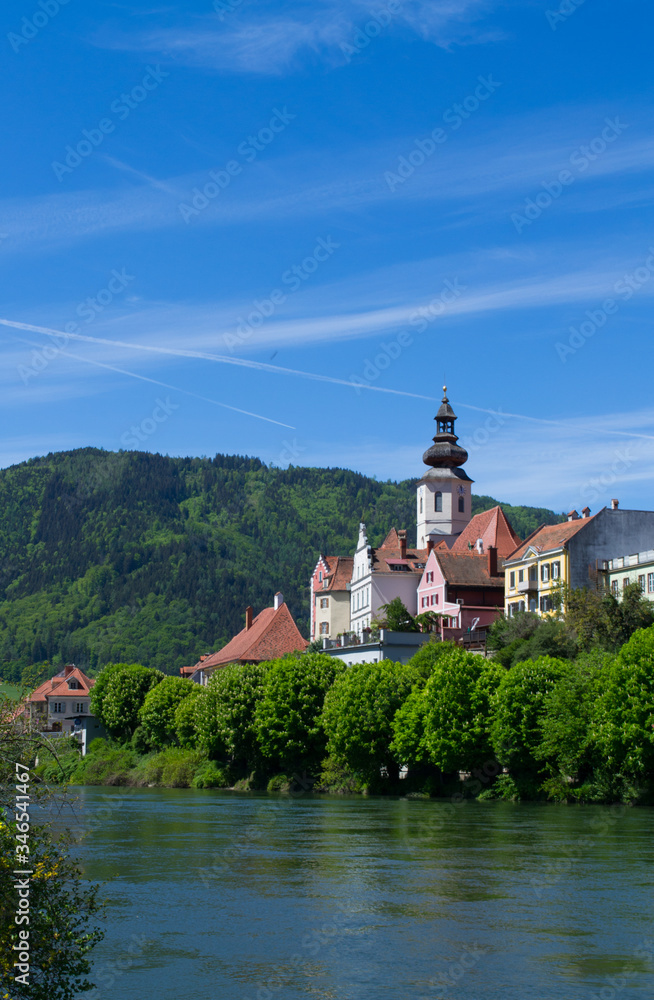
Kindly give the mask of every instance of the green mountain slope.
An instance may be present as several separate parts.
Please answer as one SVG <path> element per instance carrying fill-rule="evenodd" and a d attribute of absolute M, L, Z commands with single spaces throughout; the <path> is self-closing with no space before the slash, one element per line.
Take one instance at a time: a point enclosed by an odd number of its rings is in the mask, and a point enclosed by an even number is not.
<path fill-rule="evenodd" d="M 172 458 L 140 452 L 112 453 L 90 448 L 52 454 L 0 471 L 0 673 L 4 680 L 19 680 L 22 669 L 32 664 L 72 662 L 90 670 L 110 661 L 140 662 L 171 672 L 220 646 L 242 627 L 244 608 L 250 603 L 258 613 L 281 588 L 302 631 L 308 620 L 308 580 L 319 553 L 348 554 L 354 548 L 360 519 L 366 522 L 372 544 L 378 544 L 392 525 L 411 529 L 415 518 L 415 481 L 379 482 L 345 469 L 268 468 L 257 459 L 218 455 L 214 459 Z M 541 523 L 561 520 L 551 510 L 504 506 L 515 528 L 522 536 Z M 491 497 L 474 498 L 474 513 L 497 503 Z"/>

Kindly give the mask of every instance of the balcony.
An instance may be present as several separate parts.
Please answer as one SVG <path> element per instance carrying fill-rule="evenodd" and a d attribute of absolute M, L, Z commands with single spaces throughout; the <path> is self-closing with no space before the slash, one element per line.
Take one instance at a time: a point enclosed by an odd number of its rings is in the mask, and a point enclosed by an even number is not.
<path fill-rule="evenodd" d="M 536 578 L 534 578 L 526 581 L 518 582 L 517 587 L 517 593 L 521 594 L 525 594 L 531 591 L 538 591 L 538 582 Z"/>

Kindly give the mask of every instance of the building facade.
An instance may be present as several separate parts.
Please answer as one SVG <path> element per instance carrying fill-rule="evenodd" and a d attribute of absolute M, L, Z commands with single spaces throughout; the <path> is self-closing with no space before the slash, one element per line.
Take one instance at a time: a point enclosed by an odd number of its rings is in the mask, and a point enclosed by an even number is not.
<path fill-rule="evenodd" d="M 320 556 L 318 561 L 311 579 L 310 590 L 311 623 L 310 634 L 312 641 L 322 638 L 334 638 L 338 635 L 350 630 L 350 582 L 352 577 L 353 557 Z"/>
<path fill-rule="evenodd" d="M 430 552 L 418 589 L 418 613 L 432 612 L 441 615 L 440 632 L 443 639 L 457 640 L 472 632 L 488 628 L 502 613 L 504 604 L 504 579 L 502 571 L 498 569 L 497 550 L 491 546 L 486 553 L 476 550 L 461 552 L 450 551 L 444 546 L 438 546 Z"/>
<path fill-rule="evenodd" d="M 407 548 L 407 531 L 392 528 L 380 547 L 373 549 L 368 543 L 365 524 L 361 523 L 357 547 L 353 559 L 353 567 L 350 585 L 350 630 L 360 637 L 372 626 L 373 620 L 383 614 L 382 607 L 399 597 L 411 615 L 417 614 L 417 586 L 427 558 L 427 551 Z"/>
<path fill-rule="evenodd" d="M 600 568 L 605 575 L 606 588 L 619 600 L 627 584 L 638 584 L 643 595 L 654 602 L 654 549 L 648 550 L 603 561 Z"/>

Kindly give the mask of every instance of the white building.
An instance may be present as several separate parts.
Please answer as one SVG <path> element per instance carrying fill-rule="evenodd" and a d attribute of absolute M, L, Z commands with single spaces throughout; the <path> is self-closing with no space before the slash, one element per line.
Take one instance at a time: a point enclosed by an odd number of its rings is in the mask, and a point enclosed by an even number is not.
<path fill-rule="evenodd" d="M 472 517 L 471 502 L 473 481 L 461 467 L 467 460 L 468 454 L 457 442 L 454 426 L 457 419 L 449 403 L 446 393 L 446 387 L 442 387 L 445 394 L 435 419 L 437 423 L 437 433 L 433 440 L 434 444 L 423 454 L 423 462 L 430 467 L 417 484 L 417 543 L 419 550 L 426 547 L 430 535 L 437 542 L 442 539 L 450 547 L 467 526 Z"/>
<path fill-rule="evenodd" d="M 654 601 L 654 550 L 650 550 L 603 561 L 599 567 L 605 572 L 608 587 L 615 597 L 620 599 L 622 592 L 629 583 L 635 583 L 639 584 L 641 591 L 650 601 Z"/>

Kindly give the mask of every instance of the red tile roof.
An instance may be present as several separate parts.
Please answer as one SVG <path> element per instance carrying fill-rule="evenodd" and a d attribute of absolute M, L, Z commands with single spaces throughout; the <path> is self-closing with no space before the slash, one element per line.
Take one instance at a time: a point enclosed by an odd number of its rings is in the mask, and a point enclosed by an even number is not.
<path fill-rule="evenodd" d="M 505 558 L 505 562 L 520 560 L 529 548 L 533 547 L 539 554 L 545 552 L 558 549 L 565 546 L 569 539 L 585 526 L 591 522 L 596 515 L 586 518 L 580 518 L 554 525 L 543 525 L 534 532 L 511 553 Z"/>
<path fill-rule="evenodd" d="M 415 572 L 422 574 L 425 565 L 429 554 L 427 549 L 406 548 L 406 554 L 402 553 L 399 535 L 395 528 L 392 528 L 380 546 L 372 551 L 373 569 L 377 572 L 399 572 L 391 568 L 393 564 L 405 564 L 409 568 L 404 572 Z"/>
<path fill-rule="evenodd" d="M 353 557 L 323 557 L 329 568 L 329 574 L 323 578 L 323 583 L 319 584 L 315 592 L 316 594 L 324 592 L 339 591 L 345 591 L 352 577 L 353 561 Z"/>
<path fill-rule="evenodd" d="M 38 686 L 27 701 L 32 702 L 44 702 L 50 697 L 56 698 L 69 696 L 72 690 L 78 697 L 87 697 L 96 681 L 87 677 L 79 668 L 75 667 L 67 677 L 57 675 Z M 77 680 L 80 686 L 76 688 L 70 688 L 68 682 L 73 678 Z"/>
<path fill-rule="evenodd" d="M 504 589 L 504 576 L 490 576 L 488 569 L 488 554 L 481 555 L 476 552 L 456 552 L 437 549 L 434 553 L 447 583 L 451 585 L 479 587 L 491 587 Z"/>
<path fill-rule="evenodd" d="M 500 505 L 495 507 L 474 516 L 452 546 L 451 552 L 462 552 L 469 551 L 469 543 L 474 549 L 478 539 L 482 539 L 484 552 L 491 546 L 496 548 L 500 559 L 505 558 L 521 544 L 520 539 L 513 529 Z"/>
<path fill-rule="evenodd" d="M 301 635 L 286 603 L 282 603 L 278 609 L 266 608 L 254 619 L 250 628 L 244 629 L 225 646 L 205 659 L 199 661 L 196 667 L 211 668 L 237 662 L 261 662 L 278 658 L 295 651 L 307 649 L 308 643 Z"/>

